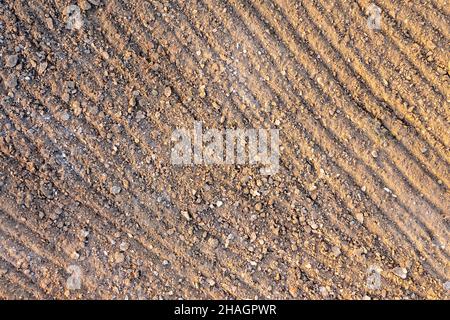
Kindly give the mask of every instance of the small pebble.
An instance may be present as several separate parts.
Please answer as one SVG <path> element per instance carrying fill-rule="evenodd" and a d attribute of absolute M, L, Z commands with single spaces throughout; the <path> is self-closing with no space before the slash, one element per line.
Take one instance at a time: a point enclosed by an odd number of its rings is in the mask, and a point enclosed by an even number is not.
<path fill-rule="evenodd" d="M 55 29 L 54 28 L 54 24 L 52 18 L 49 17 L 45 19 L 45 21 L 47 25 L 47 27 L 51 30 Z"/>
<path fill-rule="evenodd" d="M 443 285 L 444 289 L 448 291 L 450 291 L 450 281 L 446 281 Z"/>
<path fill-rule="evenodd" d="M 68 114 L 66 111 L 63 111 L 61 114 L 61 119 L 64 121 L 68 121 L 70 118 L 69 112 Z"/>
<path fill-rule="evenodd" d="M 86 11 L 91 9 L 91 4 L 86 0 L 81 0 L 79 3 L 82 10 Z"/>
<path fill-rule="evenodd" d="M 136 114 L 136 119 L 137 121 L 141 121 L 141 120 L 145 119 L 146 115 L 145 117 L 144 111 L 143 113 L 140 109 Z"/>
<path fill-rule="evenodd" d="M 190 221 L 191 219 L 191 218 L 188 212 L 186 211 L 181 211 L 181 215 L 187 220 Z"/>
<path fill-rule="evenodd" d="M 401 278 L 402 279 L 406 279 L 407 275 L 407 271 L 406 268 L 398 267 L 397 267 L 392 270 L 394 274 Z"/>
<path fill-rule="evenodd" d="M 17 81 L 17 77 L 14 75 L 10 75 L 5 83 L 8 88 L 12 89 L 16 88 L 18 83 Z"/>
<path fill-rule="evenodd" d="M 339 247 L 333 246 L 331 250 L 332 254 L 336 257 L 338 257 L 341 253 L 341 251 Z"/>
<path fill-rule="evenodd" d="M 6 67 L 11 68 L 15 67 L 17 65 L 18 61 L 18 55 L 8 55 L 5 62 Z"/>
<path fill-rule="evenodd" d="M 170 97 L 172 93 L 172 89 L 170 87 L 166 87 L 164 90 L 164 94 L 166 97 Z"/>
<path fill-rule="evenodd" d="M 313 221 L 311 221 L 308 223 L 310 227 L 314 230 L 318 229 L 318 225 Z"/>
<path fill-rule="evenodd" d="M 46 62 L 42 62 L 44 63 L 39 64 L 39 66 L 37 70 L 40 75 L 44 74 L 48 66 L 48 63 Z"/>
<path fill-rule="evenodd" d="M 111 189 L 111 193 L 114 194 L 119 194 L 121 191 L 121 187 L 117 186 L 113 186 Z"/>
<path fill-rule="evenodd" d="M 127 251 L 129 248 L 129 244 L 126 242 L 121 242 L 120 246 L 119 244 L 119 249 L 122 251 Z"/>
<path fill-rule="evenodd" d="M 215 238 L 212 237 L 208 239 L 208 243 L 211 248 L 216 248 L 218 246 L 219 242 L 216 238 Z"/>
<path fill-rule="evenodd" d="M 72 251 L 71 257 L 72 259 L 77 260 L 78 260 L 80 256 L 78 252 L 74 251 L 73 253 Z"/>
<path fill-rule="evenodd" d="M 74 115 L 78 117 L 81 113 L 82 111 L 81 106 L 79 101 L 73 101 L 72 106 L 72 108 Z"/>
<path fill-rule="evenodd" d="M 356 216 L 357 221 L 361 223 L 361 225 L 364 221 L 364 215 L 361 213 L 357 213 Z"/>
<path fill-rule="evenodd" d="M 126 256 L 122 253 L 120 252 L 116 252 L 118 253 L 115 253 L 114 258 L 116 263 L 122 263 L 124 261 L 125 257 Z"/>
<path fill-rule="evenodd" d="M 201 98 L 205 98 L 206 96 L 206 89 L 205 91 L 206 86 L 205 85 L 201 85 L 199 88 L 199 95 Z"/>
<path fill-rule="evenodd" d="M 328 295 L 328 291 L 325 287 L 321 286 L 319 289 L 320 293 L 322 296 L 323 297 L 327 297 Z"/>

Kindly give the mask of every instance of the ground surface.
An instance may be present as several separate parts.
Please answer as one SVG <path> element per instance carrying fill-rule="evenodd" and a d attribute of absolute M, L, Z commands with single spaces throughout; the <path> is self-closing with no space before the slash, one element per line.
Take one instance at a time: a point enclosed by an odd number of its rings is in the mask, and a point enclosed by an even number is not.
<path fill-rule="evenodd" d="M 385 1 L 203 0 L 199 1 L 89 0 L 2 0 L 0 10 L 0 298 L 46 299 L 111 298 L 149 299 L 204 298 L 356 299 L 367 298 L 449 298 L 449 143 L 449 5 L 445 0 Z M 192 128 L 194 121 L 201 121 L 206 128 L 279 128 L 281 143 L 280 171 L 273 176 L 262 176 L 256 166 L 244 165 L 179 167 L 170 164 L 171 134 L 175 128 Z M 76 3 L 85 24 L 79 29 L 67 29 L 66 7 Z M 382 11 L 381 30 L 369 30 L 367 9 L 374 2 Z"/>

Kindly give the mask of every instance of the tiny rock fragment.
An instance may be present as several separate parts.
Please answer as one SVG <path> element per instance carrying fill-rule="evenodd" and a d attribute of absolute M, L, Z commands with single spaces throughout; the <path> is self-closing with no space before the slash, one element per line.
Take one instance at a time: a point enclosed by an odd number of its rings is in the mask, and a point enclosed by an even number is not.
<path fill-rule="evenodd" d="M 17 77 L 14 75 L 10 75 L 5 83 L 8 88 L 12 89 L 16 88 L 18 83 L 17 81 Z"/>
<path fill-rule="evenodd" d="M 181 215 L 187 220 L 190 221 L 191 219 L 190 215 L 189 215 L 188 211 L 181 211 Z"/>
<path fill-rule="evenodd" d="M 364 221 L 364 215 L 361 213 L 357 213 L 356 216 L 357 221 L 361 223 L 361 225 Z"/>
<path fill-rule="evenodd" d="M 114 256 L 114 259 L 116 263 L 122 263 L 125 259 L 125 255 L 121 252 L 116 252 Z"/>
<path fill-rule="evenodd" d="M 82 282 L 82 271 L 80 267 L 75 265 L 71 265 L 67 268 L 67 272 L 71 275 L 70 276 L 66 281 L 66 288 L 69 290 L 80 290 Z"/>
<path fill-rule="evenodd" d="M 72 259 L 77 260 L 79 259 L 80 255 L 78 252 L 74 251 L 73 253 L 72 251 L 71 257 Z"/>
<path fill-rule="evenodd" d="M 111 193 L 114 194 L 119 194 L 121 191 L 121 187 L 117 186 L 113 186 L 111 189 Z"/>
<path fill-rule="evenodd" d="M 88 237 L 90 233 L 88 230 L 84 229 L 83 228 L 80 232 L 80 237 L 81 235 L 82 239 L 84 239 Z"/>
<path fill-rule="evenodd" d="M 137 121 L 141 121 L 141 120 L 145 119 L 146 116 L 144 112 L 140 110 L 136 113 L 136 119 Z"/>
<path fill-rule="evenodd" d="M 446 281 L 443 285 L 444 289 L 450 292 L 450 281 Z"/>
<path fill-rule="evenodd" d="M 397 267 L 392 270 L 392 271 L 394 274 L 402 279 L 406 279 L 407 275 L 407 270 L 406 268 L 398 267 Z"/>
<path fill-rule="evenodd" d="M 319 288 L 319 290 L 321 294 L 324 298 L 328 296 L 328 292 L 327 288 L 326 288 L 322 286 Z"/>
<path fill-rule="evenodd" d="M 119 246 L 119 249 L 122 251 L 127 251 L 129 248 L 129 244 L 127 242 L 123 241 Z"/>
<path fill-rule="evenodd" d="M 82 110 L 81 107 L 80 103 L 77 101 L 73 101 L 72 106 L 72 110 L 74 114 L 74 115 L 78 117 L 80 115 Z"/>
<path fill-rule="evenodd" d="M 132 97 L 129 99 L 129 103 L 128 101 L 129 106 L 133 107 L 136 106 L 136 98 L 134 97 Z"/>
<path fill-rule="evenodd" d="M 199 95 L 201 98 L 205 98 L 206 96 L 206 87 L 205 85 L 201 85 L 199 88 Z"/>
<path fill-rule="evenodd" d="M 341 251 L 339 247 L 333 246 L 331 249 L 332 254 L 336 257 L 338 257 L 341 253 Z"/>
<path fill-rule="evenodd" d="M 81 9 L 85 11 L 89 10 L 92 7 L 90 3 L 86 0 L 81 0 L 79 3 Z"/>
<path fill-rule="evenodd" d="M 172 89 L 170 87 L 166 87 L 164 90 L 164 94 L 166 97 L 170 97 L 172 93 Z"/>
<path fill-rule="evenodd" d="M 318 227 L 317 223 L 313 222 L 315 221 L 311 221 L 308 223 L 310 227 L 314 230 L 318 229 Z"/>
<path fill-rule="evenodd" d="M 11 68 L 12 68 L 16 66 L 18 61 L 18 55 L 10 55 L 6 57 L 6 59 L 5 63 L 6 67 Z"/>
<path fill-rule="evenodd" d="M 64 121 L 68 121 L 70 118 L 70 116 L 68 112 L 67 111 L 63 111 L 61 114 L 61 119 Z"/>
<path fill-rule="evenodd" d="M 40 64 L 37 70 L 40 75 L 44 74 L 48 66 L 48 63 L 46 62 L 44 62 Z"/>
<path fill-rule="evenodd" d="M 216 248 L 218 246 L 219 242 L 216 238 L 211 237 L 211 238 L 208 239 L 208 245 L 212 248 Z"/>
<path fill-rule="evenodd" d="M 45 19 L 45 21 L 47 25 L 47 27 L 51 30 L 52 30 L 54 29 L 54 25 L 53 21 L 51 17 L 49 17 Z"/>

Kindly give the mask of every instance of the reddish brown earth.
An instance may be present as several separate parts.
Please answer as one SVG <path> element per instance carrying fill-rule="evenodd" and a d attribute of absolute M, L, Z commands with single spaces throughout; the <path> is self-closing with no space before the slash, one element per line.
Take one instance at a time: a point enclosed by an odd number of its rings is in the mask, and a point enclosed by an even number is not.
<path fill-rule="evenodd" d="M 0 5 L 0 299 L 179 299 L 235 298 L 318 299 L 448 299 L 449 288 L 449 194 L 450 177 L 449 90 L 449 7 L 446 0 L 385 1 L 189 0 L 183 1 L 103 0 L 3 0 Z M 195 121 L 202 121 L 204 128 L 276 128 L 280 130 L 280 171 L 272 176 L 261 175 L 256 165 L 173 166 L 170 161 L 172 130 L 192 127 Z M 70 5 L 78 5 L 84 23 L 80 29 L 67 29 L 66 7 Z M 367 9 L 372 2 L 381 9 L 381 30 L 369 30 Z M 369 285 L 374 276 L 381 280 L 378 286 Z M 80 289 L 70 286 L 79 279 Z"/>

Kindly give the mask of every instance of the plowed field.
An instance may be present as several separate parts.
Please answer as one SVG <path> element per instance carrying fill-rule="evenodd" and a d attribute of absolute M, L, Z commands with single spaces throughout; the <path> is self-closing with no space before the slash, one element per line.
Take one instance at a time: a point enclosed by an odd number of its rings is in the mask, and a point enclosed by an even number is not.
<path fill-rule="evenodd" d="M 450 288 L 449 247 L 450 180 L 449 81 L 450 8 L 446 0 L 381 1 L 208 0 L 149 1 L 139 0 L 5 0 L 0 3 L 0 299 L 6 299 L 354 299 L 447 299 Z M 197 121 L 206 129 L 249 128 L 279 129 L 279 169 L 276 174 L 262 175 L 257 166 L 248 164 L 176 165 L 171 163 L 172 133 L 178 128 L 192 129 Z M 370 5 L 376 5 L 381 15 L 379 28 L 369 28 Z M 77 18 L 81 25 L 69 24 Z"/>

